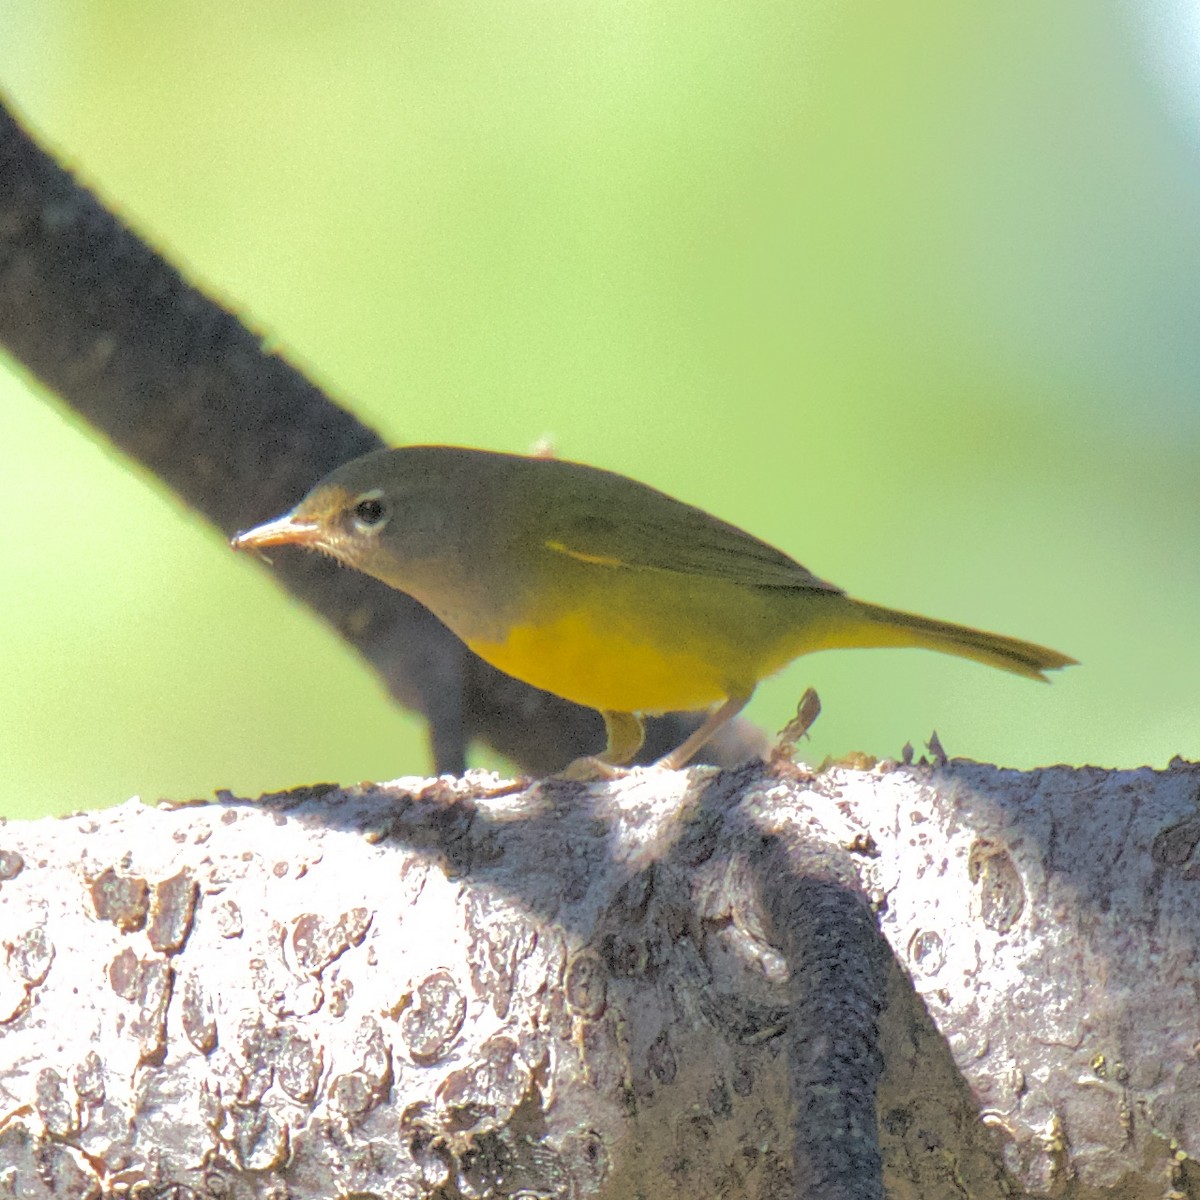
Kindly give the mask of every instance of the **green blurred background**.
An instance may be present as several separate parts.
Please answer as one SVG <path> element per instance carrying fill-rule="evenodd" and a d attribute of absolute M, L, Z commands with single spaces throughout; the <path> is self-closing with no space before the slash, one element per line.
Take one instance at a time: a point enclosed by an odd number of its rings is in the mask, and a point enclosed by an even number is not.
<path fill-rule="evenodd" d="M 806 755 L 897 752 L 937 731 L 949 752 L 1021 767 L 1057 761 L 1128 766 L 1199 754 L 1200 200 L 1199 21 L 1184 0 L 847 3 L 756 0 L 308 4 L 302 0 L 0 0 L 0 83 L 36 132 L 160 248 L 393 441 L 442 441 L 521 451 L 548 435 L 560 454 L 629 473 L 745 526 L 861 597 L 1046 642 L 1083 660 L 1048 688 L 940 656 L 903 651 L 814 655 L 762 687 L 750 715 L 775 730 L 811 682 L 825 703 Z M 0 773 L 9 815 L 122 801 L 422 773 L 429 766 L 420 723 L 390 706 L 374 676 L 268 578 L 0 359 L 0 553 Z"/>

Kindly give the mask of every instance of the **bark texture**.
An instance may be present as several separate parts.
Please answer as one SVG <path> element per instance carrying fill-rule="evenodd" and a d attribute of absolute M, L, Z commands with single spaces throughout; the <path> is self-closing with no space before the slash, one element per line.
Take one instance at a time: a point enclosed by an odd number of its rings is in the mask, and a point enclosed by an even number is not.
<path fill-rule="evenodd" d="M 0 1196 L 723 1197 L 909 1197 L 1200 1197 L 1200 965 L 1200 767 L 1176 762 L 1167 772 L 1056 768 L 1026 774 L 955 762 L 809 773 L 791 766 L 639 774 L 604 785 L 508 784 L 486 775 L 301 792 L 152 810 L 132 801 L 119 809 L 0 828 Z"/>

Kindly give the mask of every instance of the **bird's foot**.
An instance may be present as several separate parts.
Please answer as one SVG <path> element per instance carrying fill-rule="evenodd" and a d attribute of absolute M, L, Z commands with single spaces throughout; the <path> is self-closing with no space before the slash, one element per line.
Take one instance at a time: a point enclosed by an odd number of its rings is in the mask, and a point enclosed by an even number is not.
<path fill-rule="evenodd" d="M 612 764 L 597 756 L 584 756 L 574 760 L 563 769 L 555 774 L 552 778 L 577 782 L 594 782 L 626 778 L 634 768 Z"/>

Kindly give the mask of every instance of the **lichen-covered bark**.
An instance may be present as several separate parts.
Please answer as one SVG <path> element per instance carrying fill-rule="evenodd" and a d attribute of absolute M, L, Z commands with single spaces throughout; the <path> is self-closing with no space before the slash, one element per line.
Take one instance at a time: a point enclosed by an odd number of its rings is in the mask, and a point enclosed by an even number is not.
<path fill-rule="evenodd" d="M 835 1134 L 870 1172 L 872 1130 L 858 1137 L 879 1020 L 883 1069 L 876 1105 L 886 1193 L 894 1200 L 1013 1196 L 1200 1196 L 1194 1158 L 1200 1151 L 1199 811 L 1200 768 L 1179 763 L 1166 772 L 1055 769 L 1023 774 L 966 762 L 943 767 L 654 773 L 589 787 L 551 781 L 520 788 L 485 775 L 154 809 L 132 802 L 116 810 L 0 828 L 0 1191 L 27 1197 L 116 1194 L 177 1184 L 201 1194 L 319 1196 L 780 1197 L 806 1179 L 824 1187 L 823 1145 L 803 1147 L 804 1128 L 841 1112 Z M 875 976 L 888 969 L 858 890 L 870 896 L 893 956 L 881 1018 Z M 832 940 L 804 930 L 845 929 Z"/>

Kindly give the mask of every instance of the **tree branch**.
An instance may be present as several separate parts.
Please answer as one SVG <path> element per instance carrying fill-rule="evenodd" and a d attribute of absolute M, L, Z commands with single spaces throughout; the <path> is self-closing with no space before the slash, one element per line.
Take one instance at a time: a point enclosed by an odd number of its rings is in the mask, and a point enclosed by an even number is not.
<path fill-rule="evenodd" d="M 202 294 L 44 152 L 22 129 L 0 95 L 0 345 L 127 455 L 141 463 L 227 536 L 286 509 L 332 468 L 382 444 L 380 437 L 273 352 L 233 314 Z M 365 576 L 343 570 L 319 556 L 284 550 L 273 572 L 286 589 L 317 612 L 380 674 L 395 700 L 427 717 L 437 771 L 461 773 L 470 740 L 481 739 L 529 771 L 545 774 L 604 746 L 600 716 L 520 683 L 483 663 L 417 602 Z M 652 721 L 643 755 L 647 761 L 677 745 L 698 722 L 693 715 Z M 745 725 L 710 750 L 714 762 L 735 763 L 762 750 L 761 736 Z"/>
<path fill-rule="evenodd" d="M 550 781 L 521 791 L 487 776 L 302 793 L 165 810 L 140 807 L 5 826 L 0 844 L 0 1179 L 31 1198 L 174 1186 L 235 1197 L 286 1185 L 289 1196 L 691 1196 L 879 1196 L 877 1160 L 891 1200 L 1050 1195 L 1133 1199 L 1200 1195 L 1200 1082 L 1195 1071 L 1200 767 L 1178 764 L 1165 772 L 1057 768 L 1025 774 L 957 761 L 944 767 L 662 773 L 585 788 Z M 869 896 L 893 958 L 881 954 L 862 895 Z"/>

